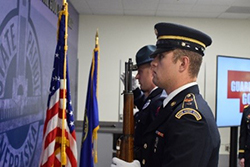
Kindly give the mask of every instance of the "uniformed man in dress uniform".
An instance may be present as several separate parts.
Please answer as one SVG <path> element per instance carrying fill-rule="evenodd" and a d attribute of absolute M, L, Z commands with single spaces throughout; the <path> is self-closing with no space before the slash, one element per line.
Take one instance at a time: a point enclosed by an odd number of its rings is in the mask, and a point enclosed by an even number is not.
<path fill-rule="evenodd" d="M 248 105 L 244 107 L 240 128 L 239 147 L 239 162 L 241 167 L 250 167 L 250 106 Z"/>
<path fill-rule="evenodd" d="M 219 154 L 220 141 L 220 137 L 216 123 L 212 112 L 207 103 L 199 92 L 199 88 L 196 81 L 197 77 L 202 61 L 206 47 L 211 45 L 212 41 L 210 37 L 204 33 L 195 29 L 177 24 L 167 23 L 159 23 L 155 25 L 155 31 L 157 38 L 157 50 L 151 55 L 154 59 L 151 63 L 154 76 L 152 81 L 158 86 L 164 89 L 168 95 L 164 101 L 157 117 L 149 126 L 143 135 L 143 142 L 142 161 L 140 165 L 135 161 L 126 166 L 121 160 L 113 162 L 116 167 L 128 166 L 133 167 L 155 167 L 217 167 Z"/>
<path fill-rule="evenodd" d="M 132 86 L 134 97 L 134 103 L 138 110 L 134 116 L 135 124 L 134 147 L 134 159 L 141 161 L 141 151 L 143 147 L 142 138 L 143 133 L 144 133 L 148 126 L 156 117 L 164 99 L 166 98 L 166 94 L 164 90 L 156 86 L 153 82 L 153 75 L 150 63 L 154 59 L 149 56 L 156 50 L 156 45 L 146 45 L 139 49 L 135 56 L 136 64 L 133 69 L 137 70 L 137 74 L 132 78 Z M 124 74 L 121 75 L 121 79 L 124 83 Z"/>

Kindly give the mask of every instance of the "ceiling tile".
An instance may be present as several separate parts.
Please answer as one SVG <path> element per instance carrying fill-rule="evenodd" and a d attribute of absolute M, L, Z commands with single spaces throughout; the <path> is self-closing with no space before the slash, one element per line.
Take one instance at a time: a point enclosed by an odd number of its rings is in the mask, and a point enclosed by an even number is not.
<path fill-rule="evenodd" d="M 175 11 L 163 10 L 159 10 L 156 12 L 156 16 L 164 16 L 173 17 L 177 17 L 186 16 L 186 15 L 188 12 Z"/>
<path fill-rule="evenodd" d="M 89 5 L 90 8 L 101 8 L 108 9 L 112 10 L 113 8 L 122 10 L 123 9 L 122 5 L 121 0 L 86 0 L 88 5 Z"/>
<path fill-rule="evenodd" d="M 232 3 L 236 0 L 197 0 L 196 4 L 211 5 L 232 5 Z"/>
<path fill-rule="evenodd" d="M 250 6 L 250 0 L 235 0 L 235 2 L 231 5 L 234 6 L 241 6 L 245 7 Z"/>
<path fill-rule="evenodd" d="M 246 7 L 236 6 L 232 6 L 226 10 L 225 13 L 241 13 L 244 14 L 242 13 L 249 14 L 250 14 L 250 7 Z"/>
<path fill-rule="evenodd" d="M 195 4 L 197 0 L 160 0 L 159 3 L 163 3 L 174 4 Z"/>
<path fill-rule="evenodd" d="M 131 15 L 146 16 L 154 16 L 155 14 L 155 10 L 124 10 L 124 14 L 127 15 Z"/>
<path fill-rule="evenodd" d="M 157 3 L 153 2 L 140 1 L 134 0 L 129 0 L 131 1 L 125 0 L 127 1 L 123 1 L 123 6 L 125 10 L 129 10 L 133 9 L 138 10 L 156 10 L 157 6 Z"/>
<path fill-rule="evenodd" d="M 166 15 L 170 17 L 181 17 L 196 18 L 215 18 L 219 16 L 220 14 L 221 13 L 211 12 L 171 12 L 161 11 L 157 11 L 156 16 L 166 16 Z"/>
<path fill-rule="evenodd" d="M 83 8 L 87 8 L 87 6 L 88 6 L 86 1 L 84 0 L 70 0 L 70 3 L 74 5 L 76 8 L 78 6 L 79 8 L 79 6 Z"/>
<path fill-rule="evenodd" d="M 186 17 L 197 18 L 216 18 L 222 13 L 218 12 L 206 12 L 202 11 L 204 12 L 191 12 L 187 13 Z"/>
<path fill-rule="evenodd" d="M 178 11 L 191 11 L 193 7 L 193 5 L 188 4 L 184 4 L 180 6 L 181 5 L 175 4 L 159 3 L 158 9 L 156 10 L 163 10 Z"/>
<path fill-rule="evenodd" d="M 123 13 L 124 15 L 123 10 L 112 8 L 114 9 L 110 9 L 98 8 L 93 8 L 92 10 L 94 15 L 123 15 Z"/>
<path fill-rule="evenodd" d="M 248 14 L 242 12 L 241 8 L 232 11 L 237 13 L 226 13 L 229 12 L 236 7 L 250 7 L 250 0 L 69 0 L 70 2 L 80 14 L 110 15 L 126 15 L 153 16 L 176 17 L 194 17 L 217 18 L 223 18 L 242 19 L 249 18 Z"/>
<path fill-rule="evenodd" d="M 198 4 L 194 6 L 193 5 L 192 11 L 195 12 L 221 12 L 221 13 L 226 11 L 230 6 L 224 5 L 202 5 Z"/>
<path fill-rule="evenodd" d="M 217 18 L 222 18 L 226 19 L 224 18 L 229 19 L 246 19 L 250 18 L 250 14 L 243 14 L 229 13 L 223 13 Z"/>

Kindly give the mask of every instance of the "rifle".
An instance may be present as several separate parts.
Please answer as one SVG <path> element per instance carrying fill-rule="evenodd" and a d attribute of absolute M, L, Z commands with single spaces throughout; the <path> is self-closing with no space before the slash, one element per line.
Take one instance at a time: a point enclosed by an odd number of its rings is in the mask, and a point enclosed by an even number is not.
<path fill-rule="evenodd" d="M 129 62 L 125 62 L 125 70 L 124 87 L 123 96 L 124 94 L 124 99 L 123 118 L 123 134 L 117 141 L 116 147 L 117 153 L 117 157 L 123 160 L 128 162 L 132 162 L 133 160 L 134 155 L 133 151 L 134 147 L 134 116 L 133 112 L 134 104 L 134 98 L 132 90 L 132 77 L 133 63 L 130 57 L 128 61 Z"/>

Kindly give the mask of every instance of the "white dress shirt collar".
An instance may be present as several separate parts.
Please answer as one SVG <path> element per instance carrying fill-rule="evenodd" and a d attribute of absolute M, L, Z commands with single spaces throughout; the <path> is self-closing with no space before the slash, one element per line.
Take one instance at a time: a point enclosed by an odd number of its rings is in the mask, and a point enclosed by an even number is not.
<path fill-rule="evenodd" d="M 197 82 L 192 82 L 190 83 L 189 83 L 180 87 L 169 94 L 163 102 L 163 108 L 167 105 L 170 100 L 180 92 L 183 90 L 195 85 L 197 85 Z"/>

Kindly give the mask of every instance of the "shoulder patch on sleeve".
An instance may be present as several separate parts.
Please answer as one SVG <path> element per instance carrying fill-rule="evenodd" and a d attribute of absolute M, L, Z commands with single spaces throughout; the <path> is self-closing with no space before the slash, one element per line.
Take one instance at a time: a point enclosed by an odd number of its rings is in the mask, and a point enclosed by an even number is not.
<path fill-rule="evenodd" d="M 181 119 L 182 116 L 189 114 L 189 115 L 193 115 L 196 119 L 198 121 L 202 119 L 202 117 L 200 113 L 194 109 L 190 108 L 185 108 L 183 109 L 182 109 L 176 113 L 175 117 L 179 119 Z"/>
<path fill-rule="evenodd" d="M 248 107 L 249 107 L 249 105 L 245 105 L 244 108 L 244 109 Z"/>
<path fill-rule="evenodd" d="M 190 93 L 186 95 L 184 99 L 182 104 L 182 108 L 192 108 L 198 110 L 198 108 L 195 96 L 193 93 Z"/>

